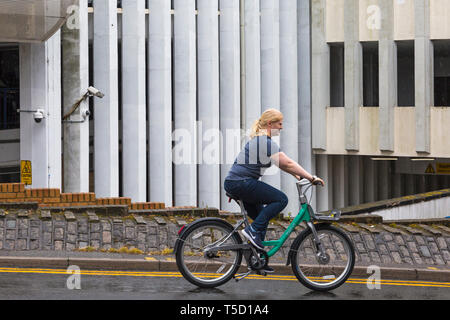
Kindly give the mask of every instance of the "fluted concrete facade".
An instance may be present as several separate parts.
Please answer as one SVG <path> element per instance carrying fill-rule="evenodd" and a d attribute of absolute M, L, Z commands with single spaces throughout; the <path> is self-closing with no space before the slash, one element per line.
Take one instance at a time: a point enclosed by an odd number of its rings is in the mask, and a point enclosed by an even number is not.
<path fill-rule="evenodd" d="M 94 77 L 94 81 L 93 85 L 105 94 L 105 98 L 94 100 L 94 109 L 95 115 L 94 122 L 94 161 L 95 173 L 94 177 L 96 194 L 100 197 L 119 196 L 119 117 L 118 112 L 119 104 L 118 99 L 119 95 L 118 70 L 118 51 L 117 38 L 118 28 L 116 2 L 113 0 L 94 2 L 94 35 L 93 44 L 94 58 L 93 63 Z"/>
<path fill-rule="evenodd" d="M 122 192 L 123 196 L 131 198 L 133 202 L 146 202 L 147 196 L 147 151 L 146 100 L 146 26 L 145 3 L 138 0 L 129 0 L 122 3 L 123 12 L 122 17 L 122 133 Z"/>
<path fill-rule="evenodd" d="M 24 124 L 15 139 L 20 141 L 21 159 L 33 161 L 34 186 L 62 186 L 64 192 L 95 192 L 103 197 L 125 196 L 137 201 L 163 202 L 168 206 L 209 206 L 231 211 L 240 209 L 225 196 L 223 182 L 236 156 L 246 142 L 248 130 L 268 107 L 280 109 L 284 115 L 284 129 L 277 141 L 285 153 L 309 171 L 325 179 L 326 188 L 313 188 L 312 205 L 320 211 L 448 187 L 450 175 L 443 173 L 424 173 L 430 164 L 436 172 L 439 164 L 450 163 L 450 142 L 447 138 L 450 109 L 433 107 L 434 56 L 439 42 L 450 40 L 450 29 L 443 23 L 448 4 L 445 0 L 406 0 L 401 2 L 385 0 L 198 0 L 123 0 L 121 9 L 114 0 L 94 2 L 96 7 L 88 8 L 88 0 L 80 0 L 78 8 L 71 12 L 70 24 L 63 27 L 60 35 L 62 56 L 58 58 L 57 40 L 51 39 L 44 46 L 21 44 L 21 100 L 33 107 L 47 104 L 49 115 L 44 127 L 37 126 L 27 114 L 20 115 Z M 91 98 L 95 121 L 80 123 L 62 123 L 61 131 L 57 122 L 85 92 L 90 84 L 106 94 L 103 99 Z M 298 209 L 297 194 L 292 176 L 272 168 L 262 180 L 284 191 L 290 200 L 285 213 L 295 214 Z M 369 45 L 377 59 L 378 71 L 374 64 L 367 67 L 379 79 L 365 87 L 364 53 Z M 413 92 L 404 92 L 405 85 L 396 70 L 414 64 Z M 379 105 L 363 106 L 368 87 L 378 89 Z M 89 105 L 86 99 L 68 120 L 79 120 Z M 414 105 L 398 107 L 399 95 Z M 408 61 L 400 63 L 406 47 L 411 53 Z M 3 136 L 0 130 L 0 141 L 14 138 L 14 132 Z M 332 97 L 343 105 L 330 108 Z M 48 147 L 36 150 L 46 139 L 50 141 Z M 427 161 L 413 162 L 412 157 L 425 157 Z M 45 73 L 47 86 L 37 80 Z M 383 156 L 395 161 L 380 160 Z"/>

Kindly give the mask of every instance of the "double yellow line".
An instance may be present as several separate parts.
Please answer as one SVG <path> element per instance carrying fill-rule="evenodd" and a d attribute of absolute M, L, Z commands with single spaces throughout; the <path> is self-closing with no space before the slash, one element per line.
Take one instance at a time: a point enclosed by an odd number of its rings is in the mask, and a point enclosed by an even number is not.
<path fill-rule="evenodd" d="M 80 270 L 77 274 L 89 276 L 118 276 L 141 277 L 159 277 L 180 278 L 183 276 L 178 272 L 151 272 L 129 271 L 118 271 L 96 270 Z M 370 282 L 374 285 L 378 284 L 382 285 L 397 286 L 426 287 L 450 288 L 450 282 L 415 281 L 397 280 L 388 280 L 384 279 L 376 282 Z M 63 269 L 47 269 L 25 268 L 0 268 L 0 273 L 8 273 L 45 274 L 70 275 L 75 273 L 75 271 L 70 271 Z M 250 275 L 246 279 L 257 280 L 293 281 L 298 281 L 295 276 L 279 275 L 270 275 L 266 276 Z M 348 284 L 367 284 L 367 279 L 350 278 L 345 282 Z M 206 278 L 215 276 L 211 274 L 197 274 Z"/>

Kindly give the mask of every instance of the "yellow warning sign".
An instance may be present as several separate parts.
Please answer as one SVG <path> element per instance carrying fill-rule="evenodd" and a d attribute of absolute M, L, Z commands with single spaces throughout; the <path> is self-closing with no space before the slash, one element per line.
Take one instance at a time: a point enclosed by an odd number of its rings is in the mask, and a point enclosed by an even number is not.
<path fill-rule="evenodd" d="M 436 169 L 437 174 L 450 174 L 450 163 L 437 163 L 436 167 L 437 171 Z"/>
<path fill-rule="evenodd" d="M 427 174 L 435 174 L 435 171 L 433 165 L 430 163 L 427 168 L 425 172 Z"/>
<path fill-rule="evenodd" d="M 22 160 L 21 163 L 21 182 L 25 184 L 26 185 L 31 185 L 32 183 L 32 166 L 31 161 L 26 160 Z"/>

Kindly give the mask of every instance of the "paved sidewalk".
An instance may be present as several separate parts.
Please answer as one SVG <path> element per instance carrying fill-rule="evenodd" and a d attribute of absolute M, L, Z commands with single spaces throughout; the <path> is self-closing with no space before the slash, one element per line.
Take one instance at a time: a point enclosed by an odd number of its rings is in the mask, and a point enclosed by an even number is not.
<path fill-rule="evenodd" d="M 82 270 L 105 270 L 128 271 L 165 272 L 178 272 L 175 259 L 173 254 L 161 256 L 151 255 L 142 255 L 90 252 L 36 251 L 10 251 L 0 250 L 0 268 L 37 268 L 66 269 L 70 266 L 77 266 Z M 446 266 L 437 267 L 435 266 L 423 266 L 419 267 L 406 264 L 400 264 L 382 265 L 381 263 L 380 267 L 382 279 L 399 280 L 410 280 L 429 281 L 450 282 L 450 269 Z M 369 265 L 362 263 L 356 263 L 351 277 L 358 278 L 367 278 L 374 272 L 370 272 Z M 276 274 L 283 275 L 293 275 L 291 266 L 286 266 L 285 263 L 269 263 L 274 267 Z"/>

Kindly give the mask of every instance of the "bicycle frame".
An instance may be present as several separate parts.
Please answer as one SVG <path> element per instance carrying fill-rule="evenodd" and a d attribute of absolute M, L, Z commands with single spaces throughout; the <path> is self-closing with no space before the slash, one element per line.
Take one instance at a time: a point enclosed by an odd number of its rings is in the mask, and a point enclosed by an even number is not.
<path fill-rule="evenodd" d="M 311 217 L 308 209 L 309 205 L 306 203 L 301 205 L 302 207 L 297 215 L 282 235 L 278 240 L 267 241 L 263 241 L 263 246 L 274 247 L 268 251 L 267 256 L 271 257 L 276 254 L 286 241 L 294 230 L 299 224 L 303 222 L 307 222 L 307 223 L 311 222 Z"/>

